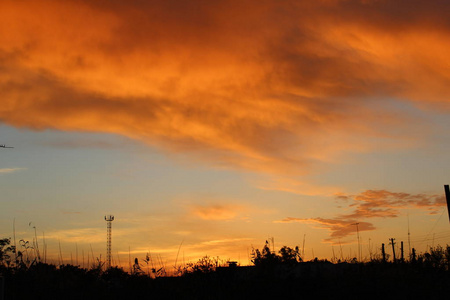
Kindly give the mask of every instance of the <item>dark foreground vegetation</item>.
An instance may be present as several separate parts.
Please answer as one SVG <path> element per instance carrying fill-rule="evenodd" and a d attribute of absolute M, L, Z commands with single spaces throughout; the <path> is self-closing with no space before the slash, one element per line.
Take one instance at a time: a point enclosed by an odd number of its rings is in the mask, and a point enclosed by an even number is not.
<path fill-rule="evenodd" d="M 63 265 L 57 266 L 40 262 L 36 260 L 28 262 L 16 254 L 8 239 L 2 239 L 0 243 L 0 273 L 4 281 L 4 299 L 196 299 L 313 299 L 419 299 L 423 297 L 428 299 L 447 298 L 450 293 L 450 247 L 435 247 L 411 260 L 406 261 L 388 262 L 381 259 L 373 259 L 369 262 L 359 263 L 355 260 L 334 263 L 324 260 L 302 261 L 298 248 L 284 247 L 276 254 L 266 245 L 261 251 L 257 249 L 253 251 L 253 266 L 238 266 L 232 263 L 225 267 L 218 266 L 217 261 L 206 256 L 194 264 L 189 264 L 179 270 L 179 276 L 169 277 L 154 277 L 140 270 L 138 264 L 131 275 L 116 266 L 105 271 L 100 263 L 89 269 L 71 265 Z M 12 262 L 11 257 L 17 259 Z"/>

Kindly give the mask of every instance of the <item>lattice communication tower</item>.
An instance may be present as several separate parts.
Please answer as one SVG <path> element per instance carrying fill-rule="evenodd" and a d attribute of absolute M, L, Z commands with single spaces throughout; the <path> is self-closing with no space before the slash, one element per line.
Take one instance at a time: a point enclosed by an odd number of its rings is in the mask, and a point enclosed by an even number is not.
<path fill-rule="evenodd" d="M 112 221 L 114 220 L 114 216 L 113 215 L 104 216 L 107 223 L 107 258 L 106 256 L 107 264 L 107 269 L 111 268 L 111 252 L 112 246 L 111 248 L 112 234 Z"/>

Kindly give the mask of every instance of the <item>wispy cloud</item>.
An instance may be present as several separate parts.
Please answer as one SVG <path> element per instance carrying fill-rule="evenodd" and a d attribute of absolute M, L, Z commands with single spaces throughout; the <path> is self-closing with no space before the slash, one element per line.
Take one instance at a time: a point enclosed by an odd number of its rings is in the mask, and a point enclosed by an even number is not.
<path fill-rule="evenodd" d="M 90 148 L 109 149 L 113 148 L 117 148 L 117 145 L 115 145 L 109 142 L 103 141 L 81 140 L 70 141 L 66 140 L 60 140 L 56 141 L 43 141 L 39 142 L 39 144 L 52 147 L 58 148 L 69 149 Z"/>
<path fill-rule="evenodd" d="M 409 208 L 414 208 L 426 210 L 431 214 L 435 214 L 439 209 L 441 207 L 445 205 L 445 199 L 443 195 L 437 195 L 415 194 L 390 192 L 385 190 L 368 190 L 356 195 L 338 195 L 338 197 L 342 199 L 342 197 L 353 200 L 353 203 L 349 206 L 355 208 L 354 212 L 344 216 L 347 218 L 362 218 L 385 217 L 397 217 L 400 209 Z"/>
<path fill-rule="evenodd" d="M 211 245 L 226 244 L 230 244 L 238 242 L 249 241 L 254 240 L 251 238 L 234 238 L 230 239 L 227 239 L 213 240 L 202 242 L 203 245 Z"/>
<path fill-rule="evenodd" d="M 192 257 L 194 252 L 197 256 L 197 258 L 202 256 L 210 250 L 215 249 L 224 249 L 229 250 L 235 248 L 239 244 L 242 248 L 242 244 L 246 245 L 245 244 L 250 241 L 255 240 L 252 238 L 226 238 L 218 240 L 211 240 L 203 241 L 195 243 L 182 243 L 180 248 L 184 251 L 188 251 Z M 135 254 L 157 253 L 158 254 L 176 254 L 181 244 L 175 244 L 169 247 L 154 247 L 148 248 L 138 247 L 130 251 L 130 253 Z M 128 254 L 128 251 L 119 251 L 119 254 Z"/>
<path fill-rule="evenodd" d="M 202 219 L 207 220 L 230 220 L 236 218 L 240 214 L 247 210 L 243 205 L 225 204 L 208 204 L 206 205 L 191 205 L 190 210 L 191 214 Z"/>
<path fill-rule="evenodd" d="M 371 223 L 360 220 L 375 218 L 393 218 L 398 217 L 401 209 L 420 209 L 428 211 L 431 214 L 435 214 L 438 209 L 446 204 L 444 196 L 440 195 L 415 194 L 392 192 L 384 190 L 367 190 L 359 194 L 355 195 L 337 194 L 336 199 L 347 202 L 349 208 L 353 208 L 353 212 L 348 214 L 342 214 L 332 218 L 302 218 L 288 217 L 275 222 L 280 223 L 291 223 L 296 222 L 316 225 L 319 228 L 324 228 L 330 230 L 330 238 L 323 240 L 326 242 L 333 242 L 339 239 L 355 233 L 355 227 L 351 225 L 358 223 L 358 230 L 365 231 L 375 230 L 377 228 Z"/>
<path fill-rule="evenodd" d="M 324 195 L 329 196 L 334 194 L 337 188 L 336 187 L 326 186 L 315 184 L 305 181 L 301 181 L 281 176 L 277 176 L 267 180 L 262 180 L 256 183 L 257 187 L 261 189 L 266 190 L 281 191 L 295 194 L 306 195 Z"/>
<path fill-rule="evenodd" d="M 77 211 L 67 211 L 63 210 L 65 211 L 61 211 L 61 213 L 66 215 L 75 214 L 81 214 L 81 212 Z"/>
<path fill-rule="evenodd" d="M 77 228 L 73 229 L 65 229 L 49 231 L 45 233 L 45 238 L 48 240 L 58 240 L 62 242 L 77 243 L 94 243 L 103 242 L 105 238 L 104 231 L 98 228 Z M 114 235 L 122 235 L 116 229 Z"/>
<path fill-rule="evenodd" d="M 316 227 L 321 228 L 328 229 L 330 232 L 330 238 L 323 240 L 326 242 L 333 242 L 339 239 L 355 233 L 356 229 L 356 223 L 358 223 L 358 231 L 370 231 L 376 229 L 372 223 L 366 222 L 357 221 L 353 219 L 337 218 L 333 219 L 315 218 L 311 218 L 305 219 L 288 217 L 284 219 L 276 222 L 281 223 L 289 223 L 296 222 L 300 223 L 311 224 Z"/>
<path fill-rule="evenodd" d="M 0 168 L 0 174 L 5 174 L 12 173 L 24 170 L 26 170 L 26 168 Z"/>

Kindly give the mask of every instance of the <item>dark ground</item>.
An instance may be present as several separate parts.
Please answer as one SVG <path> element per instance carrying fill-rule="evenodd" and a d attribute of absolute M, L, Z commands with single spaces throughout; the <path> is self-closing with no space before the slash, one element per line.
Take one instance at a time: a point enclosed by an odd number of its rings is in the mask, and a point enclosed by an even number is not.
<path fill-rule="evenodd" d="M 407 263 L 401 264 L 386 263 L 336 264 L 320 262 L 308 262 L 285 267 L 273 266 L 222 268 L 205 273 L 189 273 L 179 277 L 161 277 L 152 279 L 145 275 L 131 275 L 117 268 L 104 272 L 98 270 L 88 270 L 69 265 L 59 267 L 41 263 L 26 269 L 0 269 L 5 281 L 5 300 L 26 299 L 62 299 L 66 300 L 77 299 L 243 299 L 278 299 L 282 298 L 299 299 L 416 299 L 424 298 L 429 299 L 447 298 L 450 293 L 450 273 L 447 268 L 439 268 L 428 265 Z"/>

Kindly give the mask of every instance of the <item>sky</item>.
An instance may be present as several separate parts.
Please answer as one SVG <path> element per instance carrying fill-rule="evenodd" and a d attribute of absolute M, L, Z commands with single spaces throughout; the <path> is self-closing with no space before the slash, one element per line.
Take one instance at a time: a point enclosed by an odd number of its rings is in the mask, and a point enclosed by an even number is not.
<path fill-rule="evenodd" d="M 0 4 L 0 143 L 15 148 L 0 148 L 0 235 L 37 243 L 42 252 L 46 243 L 48 261 L 78 262 L 106 255 L 106 215 L 113 214 L 113 263 L 126 266 L 130 257 L 144 258 L 149 252 L 156 263 L 168 266 L 193 261 L 205 255 L 249 264 L 251 251 L 271 239 L 275 248 L 300 246 L 305 259 L 357 257 L 358 237 L 364 259 L 380 253 L 381 243 L 388 245 L 390 237 L 404 242 L 407 253 L 412 246 L 424 252 L 429 246 L 450 244 L 450 231 L 443 186 L 450 183 L 450 134 L 450 3 L 446 1 L 391 0 L 247 1 L 222 0 L 162 1 L 3 0 Z"/>

